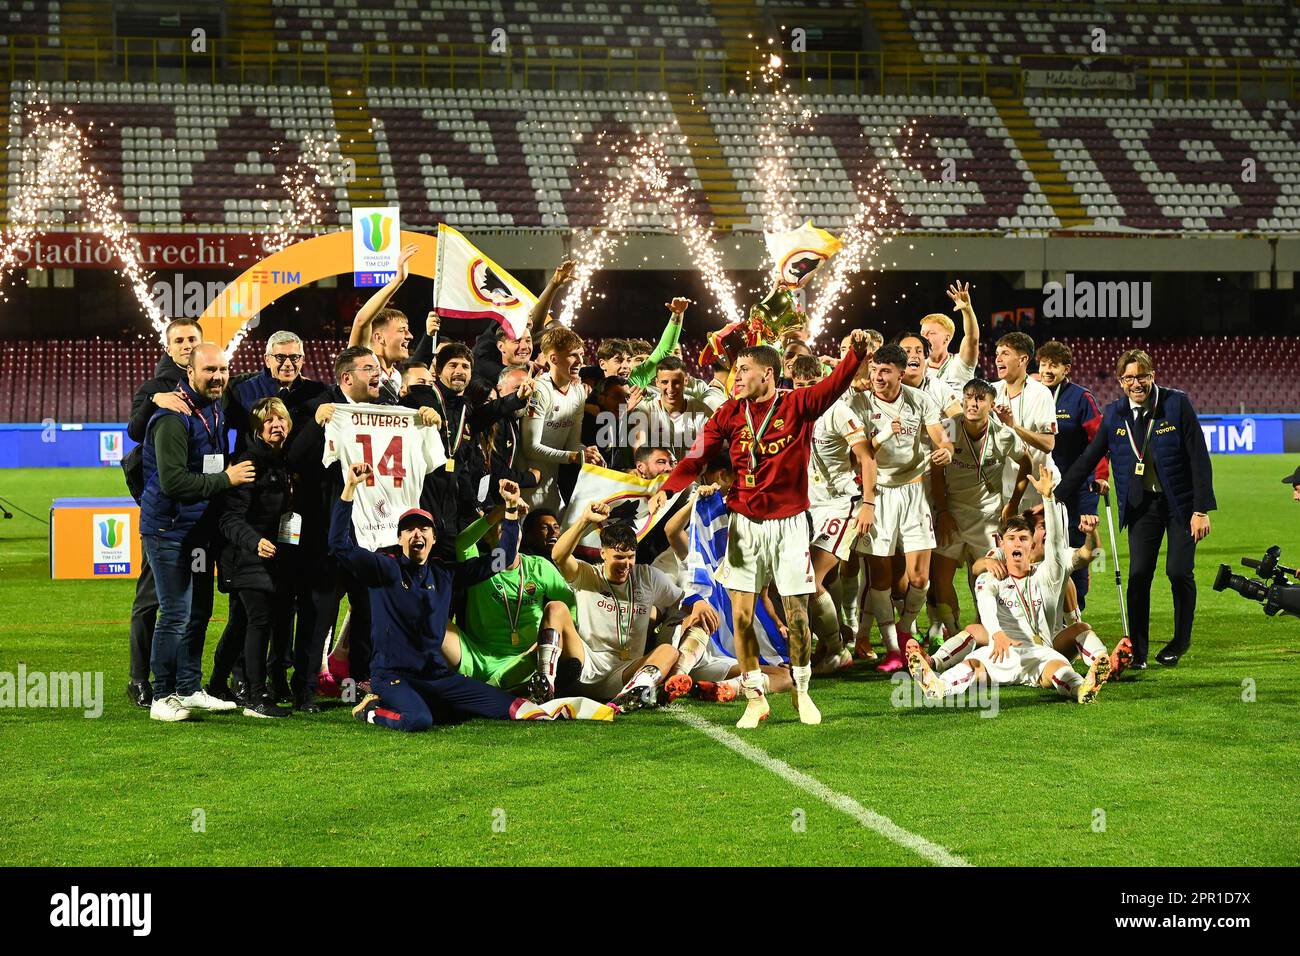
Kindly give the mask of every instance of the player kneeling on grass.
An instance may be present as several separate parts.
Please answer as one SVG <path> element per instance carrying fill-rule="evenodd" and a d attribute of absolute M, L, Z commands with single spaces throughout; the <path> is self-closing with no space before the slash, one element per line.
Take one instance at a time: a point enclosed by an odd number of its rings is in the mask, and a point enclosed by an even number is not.
<path fill-rule="evenodd" d="M 705 641 L 720 623 L 716 610 L 696 595 L 693 600 L 662 571 L 636 562 L 637 539 L 633 527 L 622 521 L 608 521 L 609 506 L 598 502 L 590 504 L 580 520 L 564 531 L 552 552 L 553 561 L 575 592 L 578 612 L 575 632 L 580 636 L 579 657 L 567 657 L 570 640 L 561 635 L 566 656 L 561 657 L 559 687 L 566 690 L 576 687 L 579 693 L 606 701 L 619 713 L 657 704 L 659 686 L 678 661 L 679 651 L 666 643 L 647 653 L 651 610 L 655 612 L 660 626 L 680 624 L 684 634 L 683 653 L 703 653 Z M 596 566 L 573 558 L 573 551 L 592 525 L 599 527 L 602 561 Z"/>
<path fill-rule="evenodd" d="M 398 730 L 423 731 L 436 724 L 477 716 L 498 719 L 536 719 L 575 718 L 609 720 L 614 716 L 609 708 L 582 698 L 556 699 L 542 706 L 459 674 L 449 666 L 440 649 L 446 632 L 452 594 L 494 576 L 499 566 L 512 564 L 517 553 L 519 488 L 512 482 L 502 480 L 498 488 L 506 506 L 498 554 L 479 557 L 450 566 L 428 559 L 436 540 L 433 517 L 419 508 L 406 511 L 398 521 L 399 550 L 375 552 L 357 546 L 352 519 L 354 490 L 373 473 L 370 465 L 359 463 L 352 465 L 331 519 L 330 546 L 335 559 L 369 588 L 374 646 L 370 680 L 376 693 L 368 694 L 352 712 L 360 720 Z"/>
<path fill-rule="evenodd" d="M 1091 703 L 1110 675 L 1110 659 L 1104 650 L 1096 655 L 1086 676 L 1080 676 L 1052 643 L 1052 617 L 1061 591 L 1072 570 L 1063 553 L 1064 530 L 1056 520 L 1047 521 L 1044 560 L 1036 567 L 1032 565 L 1034 532 L 1029 523 L 1017 515 L 1006 522 L 1001 537 L 1008 575 L 1002 582 L 986 571 L 976 581 L 976 598 L 981 624 L 991 637 L 991 643 L 972 651 L 962 662 L 937 675 L 915 641 L 908 645 L 908 669 L 928 698 L 935 699 L 964 692 L 973 681 L 999 685 L 1014 684 L 1055 688 L 1058 693 L 1082 703 Z M 1042 470 L 1032 483 L 1048 506 L 1052 502 L 1053 476 Z"/>

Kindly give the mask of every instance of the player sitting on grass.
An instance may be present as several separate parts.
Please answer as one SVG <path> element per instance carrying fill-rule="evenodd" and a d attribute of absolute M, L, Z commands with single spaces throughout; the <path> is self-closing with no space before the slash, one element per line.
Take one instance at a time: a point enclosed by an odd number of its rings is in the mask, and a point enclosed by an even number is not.
<path fill-rule="evenodd" d="M 357 487 L 373 473 L 370 464 L 356 463 L 347 471 L 344 489 L 333 507 L 329 545 L 336 560 L 369 589 L 374 646 L 370 680 L 376 693 L 367 694 L 352 712 L 358 720 L 400 731 L 425 731 L 434 725 L 472 717 L 521 720 L 569 718 L 612 720 L 613 711 L 593 701 L 578 698 L 558 699 L 539 705 L 459 674 L 449 666 L 441 651 L 452 593 L 494 576 L 498 555 L 483 556 L 450 566 L 428 559 L 436 540 L 433 517 L 421 509 L 409 509 L 398 521 L 399 550 L 374 552 L 358 546 L 353 528 L 353 499 Z M 506 507 L 499 549 L 510 564 L 517 553 L 519 488 L 502 479 L 499 490 Z"/>
<path fill-rule="evenodd" d="M 571 616 L 575 608 L 573 592 L 547 557 L 519 552 L 508 567 L 467 589 L 463 627 L 449 626 L 441 648 L 449 664 L 464 675 L 541 703 L 554 699 L 557 668 L 562 646 L 562 618 Z M 459 560 L 467 561 L 478 555 L 477 542 L 504 517 L 504 508 L 500 507 L 473 522 L 456 540 Z M 578 640 L 575 633 L 570 635 L 569 655 L 574 657 Z M 526 513 L 526 506 L 519 502 L 519 512 Z"/>
<path fill-rule="evenodd" d="M 608 701 L 620 713 L 657 704 L 658 688 L 679 657 L 671 643 L 647 650 L 652 610 L 660 626 L 680 624 L 684 635 L 698 627 L 706 638 L 718 627 L 718 614 L 703 599 L 689 597 L 660 570 L 636 562 L 637 541 L 634 529 L 624 521 L 608 521 L 609 505 L 593 501 L 579 520 L 565 530 L 553 549 L 552 560 L 577 594 L 578 657 L 561 657 L 559 683 L 562 693 L 575 688 L 582 695 Z M 601 563 L 594 565 L 573 558 L 574 550 L 593 524 L 600 530 Z"/>
<path fill-rule="evenodd" d="M 1065 530 L 1058 520 L 1047 521 L 1044 561 L 1033 567 L 1033 528 L 1018 515 L 1006 521 L 1001 538 L 1009 577 L 1000 581 L 990 573 L 981 574 L 976 583 L 976 599 L 982 627 L 991 635 L 991 643 L 972 651 L 963 661 L 937 675 L 915 641 L 908 645 L 908 670 L 930 700 L 965 692 L 973 682 L 997 685 L 1016 684 L 1055 688 L 1059 694 L 1082 703 L 1091 703 L 1110 675 L 1110 658 L 1103 650 L 1095 656 L 1086 676 L 1080 676 L 1053 646 L 1053 610 L 1072 568 L 1062 552 Z M 1051 503 L 1054 478 L 1042 470 L 1032 483 L 1045 502 Z"/>

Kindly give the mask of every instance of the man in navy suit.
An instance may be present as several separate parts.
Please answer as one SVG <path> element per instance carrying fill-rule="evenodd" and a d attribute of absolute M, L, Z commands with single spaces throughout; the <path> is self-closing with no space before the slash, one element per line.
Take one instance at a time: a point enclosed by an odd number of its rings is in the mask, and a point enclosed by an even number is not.
<path fill-rule="evenodd" d="M 1174 607 L 1174 635 L 1157 656 L 1158 662 L 1171 667 L 1189 650 L 1196 599 L 1194 560 L 1196 544 L 1210 533 L 1209 512 L 1216 509 L 1209 454 L 1195 410 L 1184 391 L 1156 386 L 1151 358 L 1139 348 L 1123 352 L 1117 363 L 1117 375 L 1125 395 L 1105 407 L 1101 429 L 1059 482 L 1057 497 L 1071 501 L 1105 454 L 1109 455 L 1121 527 L 1128 527 L 1130 564 L 1127 589 L 1134 667 L 1145 667 L 1148 653 L 1150 593 L 1162 537 L 1167 537 L 1166 573 L 1171 582 Z M 1096 526 L 1097 516 L 1086 516 L 1081 520 L 1085 531 Z"/>

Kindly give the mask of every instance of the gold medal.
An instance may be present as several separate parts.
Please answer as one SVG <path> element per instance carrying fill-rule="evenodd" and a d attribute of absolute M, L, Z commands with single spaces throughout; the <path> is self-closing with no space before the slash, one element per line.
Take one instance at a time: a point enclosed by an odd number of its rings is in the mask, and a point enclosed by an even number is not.
<path fill-rule="evenodd" d="M 511 644 L 515 646 L 519 645 L 520 641 L 520 636 L 518 630 L 513 630 L 511 633 Z"/>
<path fill-rule="evenodd" d="M 444 467 L 446 472 L 455 472 L 455 461 L 453 458 L 449 458 L 446 462 Z"/>
<path fill-rule="evenodd" d="M 620 659 L 625 661 L 630 660 L 630 650 L 626 647 L 620 648 Z"/>
<path fill-rule="evenodd" d="M 1135 466 L 1134 472 L 1136 476 L 1144 476 L 1145 466 L 1142 461 L 1138 461 Z"/>
<path fill-rule="evenodd" d="M 746 487 L 755 487 L 755 477 L 752 473 L 744 475 L 744 483 Z"/>

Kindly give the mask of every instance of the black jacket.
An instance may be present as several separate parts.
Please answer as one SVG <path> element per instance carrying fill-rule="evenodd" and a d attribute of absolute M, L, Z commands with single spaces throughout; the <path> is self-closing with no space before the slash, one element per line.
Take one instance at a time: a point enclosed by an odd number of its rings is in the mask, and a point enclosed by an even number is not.
<path fill-rule="evenodd" d="M 249 415 L 254 404 L 262 398 L 276 396 L 284 402 L 292 420 L 289 441 L 293 441 L 308 407 L 313 406 L 328 387 L 323 383 L 300 376 L 288 387 L 281 385 L 266 367 L 258 372 L 248 373 L 232 378 L 225 392 L 224 403 L 228 426 L 235 437 L 234 453 L 239 454 L 246 449 L 250 424 Z"/>
<path fill-rule="evenodd" d="M 127 431 L 130 438 L 137 443 L 143 442 L 149 422 L 157 408 L 151 400 L 155 393 L 174 391 L 180 382 L 187 377 L 186 370 L 175 363 L 165 352 L 155 367 L 155 377 L 140 386 L 133 397 L 130 417 Z"/>
<path fill-rule="evenodd" d="M 315 399 L 305 405 L 300 416 L 294 416 L 294 426 L 285 450 L 285 460 L 295 488 L 300 490 L 295 502 L 296 511 L 303 516 L 302 552 L 322 556 L 327 552 L 330 515 L 333 501 L 339 497 L 343 487 L 341 464 L 337 461 L 327 468 L 322 464 L 325 442 L 325 429 L 314 421 L 316 412 L 321 404 L 347 404 L 347 400 L 337 385 L 330 385 Z"/>
<path fill-rule="evenodd" d="M 259 438 L 253 437 L 246 452 L 235 461 L 252 460 L 257 476 L 252 483 L 238 486 L 222 496 L 222 507 L 218 523 L 223 539 L 218 568 L 219 583 L 222 591 L 247 590 L 274 591 L 286 577 L 297 558 L 299 545 L 278 542 L 281 516 L 294 511 L 294 490 L 282 451 L 273 450 Z M 277 555 L 267 560 L 258 556 L 257 545 L 263 537 L 276 545 Z"/>

